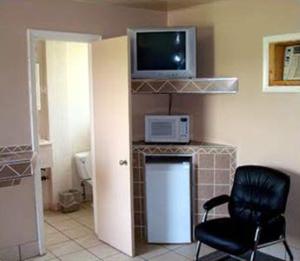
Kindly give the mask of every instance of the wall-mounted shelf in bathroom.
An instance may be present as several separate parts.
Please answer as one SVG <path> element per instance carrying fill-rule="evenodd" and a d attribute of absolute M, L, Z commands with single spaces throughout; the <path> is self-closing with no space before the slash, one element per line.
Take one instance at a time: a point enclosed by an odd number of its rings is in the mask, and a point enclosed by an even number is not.
<path fill-rule="evenodd" d="M 132 94 L 170 94 L 174 93 L 181 94 L 187 93 L 196 94 L 215 94 L 238 93 L 238 78 L 196 78 L 194 79 L 132 79 Z"/>

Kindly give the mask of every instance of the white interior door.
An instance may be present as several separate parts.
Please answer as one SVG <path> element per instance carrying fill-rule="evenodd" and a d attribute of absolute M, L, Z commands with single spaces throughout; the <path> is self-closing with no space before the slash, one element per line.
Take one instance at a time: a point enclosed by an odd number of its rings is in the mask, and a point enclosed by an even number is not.
<path fill-rule="evenodd" d="M 92 61 L 93 97 L 93 111 L 94 139 L 93 143 L 94 165 L 94 183 L 93 187 L 94 191 L 95 227 L 96 233 L 100 239 L 130 256 L 134 255 L 133 203 L 131 160 L 131 136 L 130 69 L 129 56 L 130 58 L 128 37 L 125 36 L 116 38 L 105 40 L 92 44 L 91 57 Z"/>

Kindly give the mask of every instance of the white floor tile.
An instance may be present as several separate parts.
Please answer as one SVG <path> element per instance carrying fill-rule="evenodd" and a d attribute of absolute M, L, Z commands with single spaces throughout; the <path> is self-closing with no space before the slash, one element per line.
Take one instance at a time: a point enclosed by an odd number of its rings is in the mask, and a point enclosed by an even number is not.
<path fill-rule="evenodd" d="M 121 253 L 117 253 L 119 254 L 116 254 L 112 256 L 105 258 L 102 259 L 105 261 L 142 261 L 145 260 L 139 257 L 135 257 L 133 258 Z"/>
<path fill-rule="evenodd" d="M 181 255 L 177 254 L 174 252 L 168 252 L 168 253 L 149 259 L 152 261 L 187 261 L 192 259 L 189 259 Z"/>
<path fill-rule="evenodd" d="M 49 246 L 48 248 L 54 255 L 58 257 L 61 256 L 72 253 L 77 252 L 83 250 L 83 248 L 78 244 L 74 241 L 67 241 L 65 242 Z"/>
<path fill-rule="evenodd" d="M 98 239 L 95 235 L 87 235 L 89 236 L 80 237 L 75 239 L 76 242 L 85 248 L 89 248 L 99 245 L 104 243 Z"/>
<path fill-rule="evenodd" d="M 93 217 L 84 217 L 76 219 L 75 218 L 76 222 L 77 222 L 91 229 L 94 229 L 94 221 Z"/>
<path fill-rule="evenodd" d="M 137 245 L 137 252 L 138 256 L 134 258 L 129 257 L 99 240 L 95 235 L 93 231 L 94 226 L 93 213 L 93 209 L 89 207 L 84 207 L 79 211 L 67 214 L 63 214 L 59 212 L 49 212 L 45 215 L 46 223 L 45 222 L 46 240 L 47 248 L 49 248 L 49 252 L 46 256 L 30 260 L 43 261 L 47 261 L 57 258 L 64 261 L 86 261 L 93 260 L 116 261 L 140 261 L 144 260 L 171 261 L 182 261 L 191 260 L 194 258 L 195 250 L 195 244 L 187 245 L 165 245 L 143 244 Z M 214 251 L 204 246 L 203 245 L 201 254 L 204 255 Z"/>
<path fill-rule="evenodd" d="M 49 246 L 55 244 L 61 243 L 69 240 L 69 238 L 61 233 L 59 232 L 55 232 L 57 233 L 52 233 L 48 235 L 47 234 L 45 238 L 46 246 Z"/>
<path fill-rule="evenodd" d="M 57 230 L 52 226 L 46 223 L 44 223 L 45 234 L 49 234 L 54 233 L 59 231 Z"/>
<path fill-rule="evenodd" d="M 75 218 L 76 221 L 81 223 L 92 222 L 93 222 L 94 219 L 92 215 L 85 215 L 81 216 L 77 218 Z"/>
<path fill-rule="evenodd" d="M 54 216 L 45 216 L 45 218 L 44 218 L 47 223 L 52 224 L 60 221 L 67 220 L 71 220 L 69 219 L 71 218 L 66 215 L 61 213 L 60 215 L 58 214 L 57 214 Z"/>
<path fill-rule="evenodd" d="M 294 259 L 295 261 L 300 260 L 300 248 L 298 249 L 292 248 L 291 250 L 294 256 Z"/>
<path fill-rule="evenodd" d="M 44 213 L 44 217 L 47 218 L 47 217 L 60 216 L 62 215 L 62 213 L 58 211 L 45 210 Z"/>
<path fill-rule="evenodd" d="M 168 249 L 173 250 L 177 249 L 186 245 L 187 244 L 164 244 L 166 245 L 161 245 L 164 247 Z"/>
<path fill-rule="evenodd" d="M 81 251 L 66 255 L 59 257 L 60 260 L 65 261 L 92 261 L 101 260 L 97 258 L 97 257 L 85 250 Z"/>
<path fill-rule="evenodd" d="M 88 249 L 88 251 L 92 252 L 93 254 L 102 259 L 106 257 L 109 257 L 118 253 L 120 253 L 117 250 L 105 244 L 101 244 L 101 245 L 96 246 Z"/>
<path fill-rule="evenodd" d="M 166 248 L 159 245 L 151 245 L 147 244 L 149 245 L 140 246 L 138 247 L 137 252 L 137 253 L 141 258 L 148 259 L 164 254 L 171 250 L 169 250 Z"/>
<path fill-rule="evenodd" d="M 285 249 L 283 245 L 284 244 L 275 244 L 277 245 L 268 246 L 270 247 L 263 248 L 258 251 L 260 251 L 262 252 L 278 258 L 283 259 L 285 258 Z"/>
<path fill-rule="evenodd" d="M 80 238 L 81 237 L 91 235 L 93 234 L 92 230 L 89 229 L 81 225 L 79 225 L 75 228 L 73 228 L 68 230 L 64 230 L 63 233 L 72 239 Z"/>
<path fill-rule="evenodd" d="M 79 211 L 73 212 L 65 215 L 68 216 L 70 218 L 76 219 L 84 217 L 93 217 L 93 210 L 91 209 L 80 209 Z"/>
<path fill-rule="evenodd" d="M 78 228 L 76 227 L 80 226 L 79 223 L 74 221 L 75 220 L 68 219 L 66 220 L 61 220 L 54 222 L 51 223 L 51 225 L 55 227 L 58 230 L 62 231 L 69 230 L 74 228 Z"/>
<path fill-rule="evenodd" d="M 173 250 L 177 253 L 186 257 L 190 259 L 192 259 L 195 257 L 196 249 L 196 243 L 194 243 L 192 244 L 186 245 L 177 249 Z M 215 251 L 214 249 L 207 246 L 203 244 L 202 243 L 200 254 L 200 256 L 202 256 L 206 255 Z"/>
<path fill-rule="evenodd" d="M 91 222 L 84 224 L 85 226 L 94 231 L 95 229 L 94 222 Z"/>

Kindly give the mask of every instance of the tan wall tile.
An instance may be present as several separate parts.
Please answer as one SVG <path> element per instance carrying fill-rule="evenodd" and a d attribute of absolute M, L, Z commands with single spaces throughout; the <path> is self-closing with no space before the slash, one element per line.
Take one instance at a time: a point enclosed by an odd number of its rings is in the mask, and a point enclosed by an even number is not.
<path fill-rule="evenodd" d="M 144 168 L 145 160 L 144 154 L 143 153 L 139 153 L 139 167 L 140 167 Z"/>
<path fill-rule="evenodd" d="M 143 207 L 142 200 L 141 198 L 134 198 L 134 210 L 135 212 L 139 212 L 144 211 Z"/>
<path fill-rule="evenodd" d="M 135 169 L 136 166 L 137 168 L 139 163 L 138 158 L 138 153 L 133 153 L 132 162 L 132 164 Z"/>
<path fill-rule="evenodd" d="M 213 184 L 214 182 L 214 170 L 200 169 L 198 169 L 197 172 L 196 180 L 196 184 Z"/>
<path fill-rule="evenodd" d="M 134 196 L 139 197 L 144 197 L 144 183 L 138 182 L 134 182 Z"/>
<path fill-rule="evenodd" d="M 215 184 L 230 184 L 230 170 L 215 170 Z"/>
<path fill-rule="evenodd" d="M 196 226 L 198 224 L 201 223 L 203 215 L 195 214 L 194 217 L 194 222 Z"/>
<path fill-rule="evenodd" d="M 214 195 L 214 186 L 212 185 L 198 185 L 197 188 L 198 193 L 197 191 L 198 200 L 199 199 L 209 199 L 213 197 Z"/>
<path fill-rule="evenodd" d="M 223 195 L 224 194 L 229 195 L 230 191 L 230 186 L 228 185 L 218 185 L 216 186 L 215 187 L 215 196 Z"/>
<path fill-rule="evenodd" d="M 195 201 L 195 214 L 204 214 L 203 204 L 208 200 L 204 200 L 198 199 L 196 200 Z"/>
<path fill-rule="evenodd" d="M 211 169 L 214 168 L 214 154 L 199 154 L 198 157 L 199 157 L 198 162 L 199 162 L 198 165 L 199 168 L 207 168 Z"/>
<path fill-rule="evenodd" d="M 215 167 L 219 169 L 229 169 L 230 167 L 230 155 L 228 154 L 217 154 L 215 157 Z"/>
<path fill-rule="evenodd" d="M 139 174 L 139 168 L 135 168 L 134 166 L 133 171 L 133 181 L 135 182 L 139 182 L 140 181 Z"/>
<path fill-rule="evenodd" d="M 144 182 L 145 180 L 145 173 L 143 172 L 145 172 L 144 169 L 145 168 L 139 168 L 139 180 L 140 182 Z"/>
<path fill-rule="evenodd" d="M 141 212 L 139 213 L 135 213 L 134 215 L 135 221 L 135 225 L 137 226 L 141 226 L 145 225 L 144 214 L 145 213 Z"/>

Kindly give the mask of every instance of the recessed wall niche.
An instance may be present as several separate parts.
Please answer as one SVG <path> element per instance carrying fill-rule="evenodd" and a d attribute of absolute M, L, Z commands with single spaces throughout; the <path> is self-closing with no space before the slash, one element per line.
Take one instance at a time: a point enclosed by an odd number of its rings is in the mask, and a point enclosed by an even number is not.
<path fill-rule="evenodd" d="M 263 44 L 263 92 L 300 92 L 300 33 L 296 33 L 294 34 L 289 34 L 270 36 L 264 37 Z"/>

